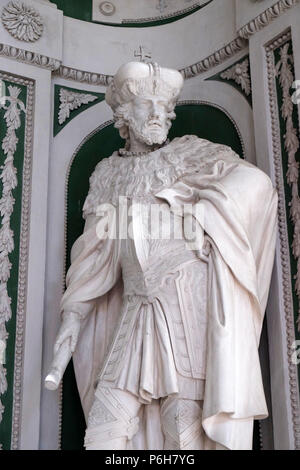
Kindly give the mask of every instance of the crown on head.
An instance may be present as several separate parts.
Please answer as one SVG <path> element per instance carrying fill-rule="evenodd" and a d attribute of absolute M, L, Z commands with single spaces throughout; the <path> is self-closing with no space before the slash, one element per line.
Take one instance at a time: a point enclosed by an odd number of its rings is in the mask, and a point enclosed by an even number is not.
<path fill-rule="evenodd" d="M 115 111 L 117 107 L 132 100 L 133 96 L 149 94 L 161 95 L 171 102 L 175 102 L 183 86 L 183 77 L 177 70 L 161 67 L 156 63 L 129 62 L 121 66 L 118 70 L 108 88 L 106 94 L 106 101 L 111 107 Z"/>

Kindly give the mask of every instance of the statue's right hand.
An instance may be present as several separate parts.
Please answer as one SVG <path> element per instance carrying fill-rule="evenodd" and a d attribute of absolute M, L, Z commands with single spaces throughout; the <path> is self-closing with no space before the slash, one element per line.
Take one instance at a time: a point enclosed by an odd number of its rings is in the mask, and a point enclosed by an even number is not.
<path fill-rule="evenodd" d="M 63 342 L 69 338 L 71 352 L 73 353 L 75 350 L 80 330 L 81 324 L 80 316 L 76 313 L 69 313 L 64 315 L 63 320 L 58 333 L 54 347 L 54 355 L 56 355 L 59 349 Z"/>

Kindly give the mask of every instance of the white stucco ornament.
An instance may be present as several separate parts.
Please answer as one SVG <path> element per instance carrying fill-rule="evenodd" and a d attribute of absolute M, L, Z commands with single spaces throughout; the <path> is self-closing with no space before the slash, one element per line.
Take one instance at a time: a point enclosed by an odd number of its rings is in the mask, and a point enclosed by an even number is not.
<path fill-rule="evenodd" d="M 297 272 L 295 278 L 295 289 L 299 300 L 300 296 L 300 227 L 299 223 L 300 217 L 299 177 L 299 164 L 296 158 L 297 153 L 300 147 L 300 142 L 298 137 L 296 128 L 293 121 L 293 104 L 290 97 L 290 91 L 293 85 L 294 79 L 293 70 L 294 60 L 293 55 L 289 52 L 290 44 L 287 43 L 279 49 L 280 57 L 275 67 L 275 73 L 278 78 L 282 93 L 282 98 L 283 102 L 280 110 L 282 117 L 286 125 L 286 131 L 284 135 L 284 144 L 288 157 L 288 168 L 286 178 L 291 190 L 292 198 L 289 204 L 290 208 L 290 217 L 293 223 L 294 229 L 292 247 L 293 254 L 297 264 Z M 297 322 L 298 328 L 300 332 L 300 310 L 299 308 Z"/>
<path fill-rule="evenodd" d="M 101 2 L 99 6 L 99 9 L 102 14 L 106 16 L 110 16 L 114 14 L 116 9 L 113 3 L 112 2 L 104 1 L 105 2 Z"/>
<path fill-rule="evenodd" d="M 26 113 L 26 109 L 24 103 L 19 97 L 21 91 L 20 87 L 9 85 L 8 88 L 9 95 L 0 97 L 0 108 L 5 108 L 3 125 L 6 125 L 6 132 L 1 144 L 2 149 L 5 157 L 0 174 L 0 186 L 2 189 L 0 195 L 0 397 L 7 391 L 7 383 L 5 363 L 5 353 L 8 336 L 6 325 L 12 317 L 11 299 L 8 287 L 12 266 L 10 256 L 13 252 L 15 248 L 14 235 L 11 225 L 11 220 L 14 210 L 15 200 L 13 192 L 18 184 L 17 173 L 17 169 L 14 165 L 15 154 L 19 140 L 16 134 L 21 125 L 21 116 L 22 112 Z M 1 411 L 5 411 L 0 399 L 0 423 L 1 421 Z"/>
<path fill-rule="evenodd" d="M 3 9 L 2 12 L 1 17 L 3 25 L 11 36 L 21 41 L 30 42 L 36 42 L 42 35 L 44 26 L 42 17 L 40 15 L 33 7 L 26 4 L 26 3 L 14 0 L 9 2 Z"/>
<path fill-rule="evenodd" d="M 248 97 L 251 93 L 251 83 L 249 67 L 249 59 L 247 58 L 243 61 L 238 63 L 231 67 L 227 70 L 221 73 L 221 78 L 229 80 L 233 80 L 240 86 Z"/>
<path fill-rule="evenodd" d="M 62 321 L 54 347 L 54 358 L 45 382 L 48 389 L 56 389 L 72 354 L 78 388 L 87 424 L 84 447 L 89 450 L 153 450 L 157 449 L 174 450 L 244 450 L 252 448 L 253 420 L 268 417 L 259 360 L 258 348 L 274 258 L 276 234 L 277 196 L 270 180 L 261 170 L 241 159 L 230 147 L 214 143 L 193 135 L 167 140 L 176 102 L 183 85 L 183 77 L 178 71 L 160 67 L 155 63 L 131 62 L 120 67 L 107 89 L 106 101 L 113 110 L 115 125 L 126 142 L 124 148 L 101 160 L 90 178 L 90 188 L 83 207 L 83 215 L 86 221 L 84 231 L 72 247 L 71 264 L 66 277 L 66 289 L 61 302 Z"/>
<path fill-rule="evenodd" d="M 97 96 L 89 94 L 76 92 L 62 88 L 60 90 L 59 97 L 60 101 L 58 118 L 59 124 L 63 124 L 70 116 L 70 112 L 78 108 L 84 104 L 95 101 L 97 98 Z"/>

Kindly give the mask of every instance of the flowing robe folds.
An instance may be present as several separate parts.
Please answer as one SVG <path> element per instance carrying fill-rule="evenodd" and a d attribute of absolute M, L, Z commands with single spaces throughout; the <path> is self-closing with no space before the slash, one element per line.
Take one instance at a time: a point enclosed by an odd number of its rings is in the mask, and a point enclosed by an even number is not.
<path fill-rule="evenodd" d="M 252 443 L 253 419 L 262 419 L 268 415 L 262 381 L 258 352 L 259 342 L 268 293 L 275 251 L 277 196 L 268 176 L 251 164 L 242 160 L 228 147 L 210 142 L 194 136 L 186 136 L 174 140 L 163 148 L 141 157 L 121 157 L 116 153 L 98 164 L 90 180 L 90 190 L 84 206 L 85 230 L 73 246 L 71 256 L 72 263 L 67 275 L 67 289 L 60 304 L 65 316 L 69 311 L 78 312 L 83 318 L 82 330 L 74 357 L 75 374 L 86 417 L 91 406 L 98 377 L 122 310 L 124 285 L 120 261 L 121 240 L 97 237 L 97 225 L 101 219 L 98 206 L 107 202 L 117 207 L 119 195 L 131 200 L 141 198 L 157 199 L 168 204 L 170 212 L 178 214 L 184 205 L 191 204 L 199 209 L 192 214 L 211 246 L 208 264 L 206 364 L 202 425 L 209 438 L 227 449 L 251 449 Z M 131 448 L 162 448 L 158 405 L 155 399 L 147 408 L 138 434 L 131 443 Z M 203 240 L 200 236 L 197 248 L 201 253 Z M 183 218 L 192 216 L 187 212 L 181 212 Z"/>

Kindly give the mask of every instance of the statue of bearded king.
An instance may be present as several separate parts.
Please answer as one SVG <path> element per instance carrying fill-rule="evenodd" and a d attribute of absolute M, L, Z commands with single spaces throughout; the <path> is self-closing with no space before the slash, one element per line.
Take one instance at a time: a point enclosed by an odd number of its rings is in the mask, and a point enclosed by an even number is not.
<path fill-rule="evenodd" d="M 53 365 L 46 381 L 47 388 L 56 388 L 72 353 L 78 387 L 87 424 L 85 449 L 252 449 L 253 420 L 265 418 L 268 413 L 265 400 L 258 351 L 259 342 L 268 293 L 275 248 L 277 195 L 268 176 L 251 164 L 242 160 L 230 148 L 190 135 L 167 141 L 175 104 L 184 82 L 179 72 L 152 64 L 130 62 L 120 67 L 107 90 L 106 100 L 114 112 L 115 125 L 126 142 L 125 147 L 100 161 L 90 179 L 90 189 L 83 208 L 83 215 L 86 221 L 84 232 L 73 245 L 66 282 L 67 288 L 61 302 L 62 321 L 55 345 Z"/>

